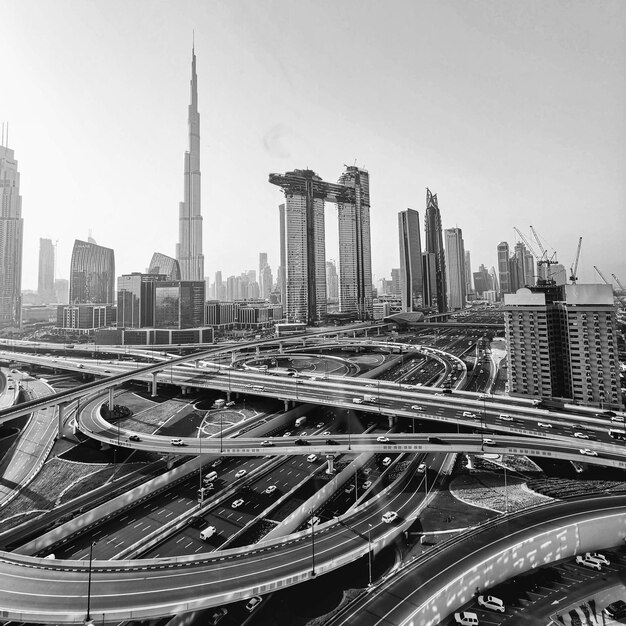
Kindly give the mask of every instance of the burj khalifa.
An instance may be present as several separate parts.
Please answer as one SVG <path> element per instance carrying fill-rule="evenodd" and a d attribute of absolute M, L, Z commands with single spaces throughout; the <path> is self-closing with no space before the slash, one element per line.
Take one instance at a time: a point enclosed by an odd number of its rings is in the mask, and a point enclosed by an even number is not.
<path fill-rule="evenodd" d="M 176 257 L 179 262 L 182 280 L 204 281 L 204 258 L 202 252 L 201 180 L 200 165 L 200 119 L 198 108 L 196 63 L 195 48 L 192 48 L 191 100 L 188 110 L 189 148 L 185 153 L 184 168 L 184 201 L 179 203 L 179 242 L 176 248 Z"/>

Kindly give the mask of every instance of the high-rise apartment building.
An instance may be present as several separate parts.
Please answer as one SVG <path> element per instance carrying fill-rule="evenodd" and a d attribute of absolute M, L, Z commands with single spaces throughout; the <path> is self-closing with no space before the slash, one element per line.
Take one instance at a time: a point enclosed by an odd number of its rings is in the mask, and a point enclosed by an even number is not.
<path fill-rule="evenodd" d="M 153 254 L 147 274 L 162 274 L 166 276 L 168 281 L 177 281 L 181 280 L 181 272 L 178 260 L 161 253 L 156 252 Z"/>
<path fill-rule="evenodd" d="M 72 253 L 70 270 L 69 303 L 74 304 L 90 303 L 95 304 L 112 304 L 114 300 L 115 264 L 113 250 L 96 244 L 79 240 L 75 240 Z"/>
<path fill-rule="evenodd" d="M 465 308 L 466 304 L 466 290 L 465 257 L 464 244 L 462 236 L 462 232 L 460 228 L 451 228 L 444 231 L 445 252 L 446 262 L 448 291 L 447 300 L 449 310 L 459 310 Z"/>
<path fill-rule="evenodd" d="M 190 86 L 191 94 L 191 100 L 188 110 L 189 150 L 185 153 L 184 164 L 184 200 L 179 205 L 179 242 L 176 249 L 176 255 L 180 264 L 181 276 L 183 281 L 204 281 L 204 263 L 202 239 L 200 151 L 200 116 L 198 110 L 197 81 L 195 48 L 192 52 L 192 73 Z"/>
<path fill-rule="evenodd" d="M 417 311 L 423 307 L 423 291 L 424 285 L 422 267 L 422 257 L 419 220 L 419 215 L 417 211 L 410 209 L 398 213 L 399 235 L 400 269 L 400 283 L 402 307 L 403 311 Z"/>
<path fill-rule="evenodd" d="M 522 288 L 514 294 L 505 295 L 505 324 L 506 330 L 509 392 L 516 395 L 563 398 L 591 405 L 620 408 L 620 398 L 615 317 L 612 289 L 609 285 L 586 284 L 568 285 L 548 284 L 530 288 Z"/>
<path fill-rule="evenodd" d="M 53 243 L 51 239 L 40 238 L 38 277 L 38 298 L 40 303 L 48 304 L 56 301 L 55 286 L 55 252 Z"/>
<path fill-rule="evenodd" d="M 0 327 L 21 327 L 21 288 L 23 233 L 23 220 L 21 216 L 20 176 L 13 150 L 6 147 L 6 143 L 3 125 L 0 146 Z"/>
<path fill-rule="evenodd" d="M 438 205 L 437 194 L 433 194 L 427 189 L 425 224 L 425 252 L 434 254 L 435 264 L 435 284 L 434 298 L 424 303 L 427 306 L 436 308 L 438 312 L 442 313 L 448 311 L 447 292 L 447 278 L 444 247 L 443 243 L 441 217 Z M 426 293 L 430 298 L 433 292 Z"/>
<path fill-rule="evenodd" d="M 511 282 L 509 256 L 509 246 L 507 242 L 500 242 L 497 247 L 498 272 L 499 286 L 499 291 L 502 298 L 504 294 L 511 293 Z"/>

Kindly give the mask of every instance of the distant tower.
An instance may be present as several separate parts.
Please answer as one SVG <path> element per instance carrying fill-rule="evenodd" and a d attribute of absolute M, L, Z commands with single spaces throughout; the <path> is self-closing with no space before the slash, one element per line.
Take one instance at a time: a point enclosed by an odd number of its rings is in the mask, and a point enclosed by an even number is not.
<path fill-rule="evenodd" d="M 472 280 L 473 276 L 471 270 L 471 265 L 470 252 L 467 250 L 465 250 L 465 257 L 464 261 L 465 271 L 466 294 L 471 294 L 474 292 L 472 284 Z"/>
<path fill-rule="evenodd" d="M 156 251 L 153 255 L 149 265 L 148 274 L 165 274 L 168 281 L 181 281 L 181 272 L 179 262 L 173 258 Z"/>
<path fill-rule="evenodd" d="M 418 212 L 410 209 L 398 213 L 399 235 L 400 270 L 400 278 L 402 305 L 403 311 L 413 311 L 420 310 L 423 306 L 423 287 L 422 256 L 420 235 L 419 216 Z"/>
<path fill-rule="evenodd" d="M 448 311 L 447 294 L 446 267 L 442 233 L 441 218 L 436 194 L 432 194 L 428 188 L 427 190 L 425 225 L 425 232 L 426 238 L 425 247 L 426 253 L 433 253 L 435 256 L 435 273 L 436 301 L 428 304 L 434 307 L 441 313 Z"/>
<path fill-rule="evenodd" d="M 448 286 L 448 305 L 450 310 L 457 310 L 465 308 L 466 304 L 466 290 L 465 259 L 464 244 L 462 236 L 462 232 L 460 228 L 445 229 L 445 246 Z"/>
<path fill-rule="evenodd" d="M 279 204 L 279 220 L 280 242 L 280 263 L 277 274 L 277 288 L 281 296 L 281 303 L 285 309 L 286 299 L 286 249 L 285 234 L 286 230 L 285 219 L 285 204 Z"/>
<path fill-rule="evenodd" d="M 339 297 L 339 280 L 335 264 L 333 260 L 326 262 L 326 272 L 327 292 L 327 296 L 330 301 L 337 302 Z"/>
<path fill-rule="evenodd" d="M 501 298 L 505 294 L 512 292 L 509 258 L 509 246 L 507 242 L 500 242 L 497 247 L 498 269 L 499 290 Z"/>
<path fill-rule="evenodd" d="M 113 304 L 114 300 L 115 278 L 115 271 L 114 250 L 81 240 L 75 240 L 71 258 L 69 296 L 70 304 L 81 304 L 85 303 L 100 304 Z"/>
<path fill-rule="evenodd" d="M 21 197 L 19 193 L 20 179 L 17 162 L 14 157 L 14 151 L 8 148 L 6 144 L 3 124 L 0 145 L 0 327 L 21 327 L 21 287 L 23 232 L 23 220 L 21 216 Z"/>
<path fill-rule="evenodd" d="M 179 242 L 176 249 L 176 256 L 180 264 L 182 280 L 187 281 L 204 281 L 204 259 L 202 251 L 201 181 L 200 164 L 200 117 L 198 111 L 197 82 L 195 49 L 192 50 L 191 102 L 188 109 L 189 149 L 185 154 L 184 167 L 184 201 L 179 204 Z"/>
<path fill-rule="evenodd" d="M 51 239 L 40 238 L 39 260 L 38 283 L 38 296 L 40 302 L 48 304 L 55 301 L 55 286 L 54 282 L 55 270 L 55 252 L 53 243 Z"/>

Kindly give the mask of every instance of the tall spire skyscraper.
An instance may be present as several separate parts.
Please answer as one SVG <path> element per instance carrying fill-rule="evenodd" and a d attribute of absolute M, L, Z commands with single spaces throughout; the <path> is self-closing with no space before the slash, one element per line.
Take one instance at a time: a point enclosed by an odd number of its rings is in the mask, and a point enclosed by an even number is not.
<path fill-rule="evenodd" d="M 179 204 L 179 242 L 176 248 L 176 257 L 179 261 L 182 280 L 190 280 L 199 281 L 204 280 L 204 258 L 202 252 L 201 180 L 200 165 L 200 117 L 198 111 L 197 80 L 195 48 L 192 48 L 191 100 L 188 111 L 189 149 L 185 154 L 184 171 L 184 201 Z"/>
<path fill-rule="evenodd" d="M 446 267 L 442 233 L 441 218 L 436 194 L 433 195 L 427 187 L 427 205 L 425 217 L 426 252 L 434 254 L 435 266 L 435 272 L 436 274 L 434 284 L 436 295 L 436 301 L 426 303 L 437 308 L 438 313 L 443 313 L 448 310 L 447 293 Z"/>

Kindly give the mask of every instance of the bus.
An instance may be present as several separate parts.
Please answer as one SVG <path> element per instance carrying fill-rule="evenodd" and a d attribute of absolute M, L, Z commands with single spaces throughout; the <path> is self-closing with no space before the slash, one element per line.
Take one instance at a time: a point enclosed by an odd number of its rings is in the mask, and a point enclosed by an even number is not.
<path fill-rule="evenodd" d="M 626 440 L 626 431 L 621 429 L 610 429 L 608 432 L 609 436 L 613 438 L 613 439 L 622 440 Z"/>

